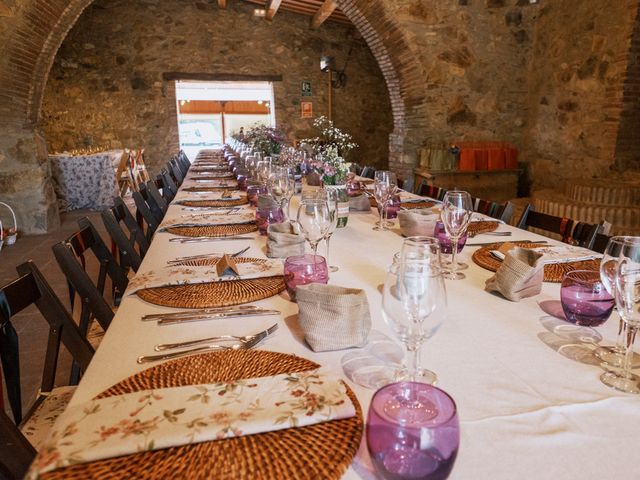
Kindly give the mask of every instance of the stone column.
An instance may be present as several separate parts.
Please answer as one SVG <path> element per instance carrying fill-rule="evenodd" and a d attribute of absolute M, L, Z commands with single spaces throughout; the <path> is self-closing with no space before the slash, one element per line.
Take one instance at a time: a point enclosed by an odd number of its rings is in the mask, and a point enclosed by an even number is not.
<path fill-rule="evenodd" d="M 35 127 L 2 127 L 3 134 L 0 138 L 0 201 L 6 202 L 15 210 L 19 231 L 24 234 L 42 234 L 59 228 L 60 222 L 56 199 L 52 183 L 45 140 L 39 128 Z"/>

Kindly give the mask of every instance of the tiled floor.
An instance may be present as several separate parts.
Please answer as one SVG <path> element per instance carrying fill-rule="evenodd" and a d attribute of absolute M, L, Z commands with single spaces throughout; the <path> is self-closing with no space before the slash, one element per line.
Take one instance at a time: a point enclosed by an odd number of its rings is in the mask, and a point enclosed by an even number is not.
<path fill-rule="evenodd" d="M 59 268 L 53 255 L 51 248 L 54 244 L 68 237 L 78 230 L 77 220 L 87 215 L 106 241 L 107 235 L 98 212 L 80 210 L 62 214 L 62 225 L 60 229 L 47 235 L 20 237 L 14 245 L 3 247 L 0 253 L 0 285 L 4 285 L 17 278 L 16 266 L 28 260 L 33 260 L 64 304 L 69 308 L 69 300 L 66 280 Z M 34 400 L 40 385 L 49 326 L 35 307 L 31 306 L 13 317 L 12 322 L 19 336 L 22 395 L 23 406 L 30 405 Z M 57 376 L 57 385 L 68 385 L 70 368 L 70 356 L 63 346 L 60 355 Z M 98 267 L 91 263 L 91 259 L 87 258 L 87 268 L 90 273 Z M 8 411 L 6 392 L 3 384 L 5 407 Z"/>

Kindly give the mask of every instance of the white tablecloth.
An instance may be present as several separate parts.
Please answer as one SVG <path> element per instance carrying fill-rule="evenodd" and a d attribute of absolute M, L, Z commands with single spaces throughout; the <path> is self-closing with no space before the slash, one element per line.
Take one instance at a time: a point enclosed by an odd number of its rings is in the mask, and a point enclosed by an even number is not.
<path fill-rule="evenodd" d="M 442 328 L 423 348 L 422 365 L 438 373 L 439 386 L 451 394 L 457 403 L 461 421 L 461 445 L 451 479 L 589 479 L 640 478 L 640 464 L 637 459 L 640 434 L 640 398 L 615 392 L 601 384 L 598 378 L 602 371 L 599 367 L 568 358 L 579 357 L 585 345 L 552 332 L 556 322 L 541 310 L 536 302 L 559 299 L 559 284 L 545 283 L 541 294 L 515 304 L 485 292 L 484 283 L 491 273 L 473 264 L 470 255 L 476 247 L 466 247 L 461 256 L 470 266 L 463 281 L 447 281 L 449 304 L 448 320 Z M 192 323 L 188 326 L 159 327 L 152 323 L 140 321 L 141 315 L 171 310 L 147 304 L 135 297 L 125 297 L 71 403 L 86 401 L 115 383 L 148 367 L 136 364 L 138 355 L 152 353 L 155 343 L 178 341 L 224 333 L 244 334 L 260 330 L 273 322 L 274 317 Z M 347 227 L 336 231 L 331 241 L 331 262 L 341 269 L 331 275 L 330 283 L 364 289 L 368 294 L 374 328 L 392 337 L 381 316 L 379 285 L 384 282 L 386 268 L 403 241 L 398 231 L 374 232 L 371 227 L 376 218 L 373 213 L 351 213 Z M 299 355 L 342 373 L 341 358 L 347 351 L 314 353 L 306 345 L 297 324 L 297 306 L 282 295 L 255 303 L 281 310 L 280 330 L 260 348 Z M 167 259 L 182 255 L 219 251 L 234 252 L 251 242 L 252 246 L 247 255 L 264 255 L 265 239 L 187 244 L 169 243 L 170 234 L 157 233 L 141 268 L 142 272 L 164 265 Z M 364 441 L 345 478 L 373 478 L 370 462 Z M 608 345 L 616 339 L 617 318 L 613 317 L 599 330 Z M 366 415 L 373 392 L 348 382 L 356 393 Z M 537 235 L 503 226 L 514 231 L 513 240 L 542 239 Z M 469 242 L 487 242 L 506 238 L 479 235 Z"/>
<path fill-rule="evenodd" d="M 118 191 L 115 174 L 115 170 L 122 155 L 123 150 L 112 150 L 89 155 L 73 155 L 61 154 L 49 156 L 56 195 L 58 199 L 60 210 L 65 211 L 80 209 L 85 209 L 99 210 L 113 206 L 113 198 L 118 195 Z"/>

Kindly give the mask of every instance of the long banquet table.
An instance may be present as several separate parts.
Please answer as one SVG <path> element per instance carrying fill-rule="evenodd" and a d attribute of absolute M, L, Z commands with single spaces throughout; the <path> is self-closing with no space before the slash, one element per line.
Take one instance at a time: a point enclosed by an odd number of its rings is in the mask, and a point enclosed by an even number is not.
<path fill-rule="evenodd" d="M 599 382 L 602 369 L 588 357 L 589 339 L 598 334 L 593 329 L 573 329 L 545 314 L 537 302 L 559 299 L 559 284 L 545 283 L 541 295 L 514 303 L 484 291 L 484 283 L 492 274 L 471 262 L 471 255 L 476 247 L 466 247 L 460 257 L 469 264 L 464 281 L 447 281 L 449 312 L 445 325 L 423 348 L 422 365 L 438 373 L 440 387 L 452 395 L 457 403 L 461 421 L 461 445 L 451 479 L 585 478 L 640 478 L 640 463 L 637 458 L 640 429 L 640 398 L 615 392 Z M 85 402 L 119 381 L 148 367 L 135 362 L 139 355 L 152 353 L 155 344 L 229 333 L 240 335 L 260 330 L 272 323 L 275 317 L 218 320 L 192 323 L 187 326 L 160 326 L 139 320 L 142 315 L 174 310 L 148 304 L 133 295 L 125 297 L 71 403 Z M 339 271 L 331 274 L 330 283 L 365 289 L 369 300 L 374 329 L 394 338 L 381 316 L 379 287 L 394 253 L 400 249 L 402 239 L 397 228 L 387 232 L 372 232 L 375 214 L 351 212 L 347 227 L 336 231 L 331 241 L 331 263 L 339 266 Z M 347 381 L 356 394 L 366 414 L 373 392 L 349 381 L 341 369 L 341 359 L 348 351 L 313 353 L 305 343 L 297 323 L 297 307 L 284 293 L 254 304 L 281 310 L 280 329 L 258 348 L 298 355 L 328 367 Z M 169 242 L 170 233 L 157 233 L 140 269 L 142 273 L 163 266 L 168 259 L 183 255 L 220 251 L 233 252 L 251 244 L 247 255 L 265 256 L 265 237 L 255 235 L 255 239 L 184 244 Z M 344 479 L 374 478 L 364 440 Z M 613 318 L 597 331 L 603 336 L 602 344 L 611 344 L 615 339 L 618 318 Z M 543 237 L 507 226 L 500 227 L 512 231 L 511 240 L 539 240 Z M 488 242 L 505 238 L 480 234 L 468 242 Z M 171 214 L 178 214 L 180 206 L 170 205 Z"/>

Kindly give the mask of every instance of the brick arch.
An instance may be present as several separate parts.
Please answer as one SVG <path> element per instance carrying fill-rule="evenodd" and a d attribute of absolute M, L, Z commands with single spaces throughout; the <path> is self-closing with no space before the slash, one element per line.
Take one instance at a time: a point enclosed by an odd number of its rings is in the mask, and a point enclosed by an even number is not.
<path fill-rule="evenodd" d="M 17 12 L 15 19 L 17 23 L 14 33 L 7 46 L 9 64 L 5 75 L 0 74 L 0 90 L 12 95 L 11 108 L 4 117 L 4 122 L 21 123 L 28 128 L 37 126 L 40 119 L 42 102 L 47 79 L 57 51 L 70 30 L 84 10 L 94 0 L 33 0 Z M 403 163 L 401 159 L 408 134 L 416 120 L 407 113 L 422 100 L 419 88 L 422 68 L 414 55 L 408 54 L 411 49 L 401 29 L 396 23 L 384 0 L 336 0 L 339 6 L 360 32 L 370 48 L 380 67 L 388 87 L 392 108 L 394 127 L 390 140 L 390 163 L 397 168 Z"/>

